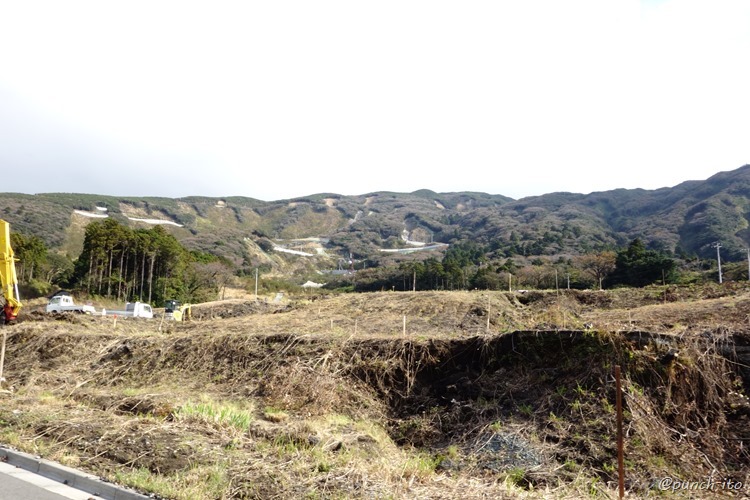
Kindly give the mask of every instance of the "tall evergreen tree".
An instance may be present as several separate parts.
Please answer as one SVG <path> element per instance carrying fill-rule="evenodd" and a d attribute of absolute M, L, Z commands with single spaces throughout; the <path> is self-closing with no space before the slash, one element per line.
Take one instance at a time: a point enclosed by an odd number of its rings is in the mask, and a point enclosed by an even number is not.
<path fill-rule="evenodd" d="M 619 251 L 616 258 L 615 269 L 608 279 L 609 283 L 613 285 L 619 284 L 640 287 L 671 278 L 676 266 L 672 258 L 661 252 L 647 249 L 641 239 L 635 238 L 626 248 Z"/>
<path fill-rule="evenodd" d="M 150 303 L 160 303 L 169 298 L 187 301 L 193 292 L 205 295 L 202 290 L 190 289 L 189 283 L 194 282 L 189 273 L 195 273 L 195 264 L 192 254 L 182 247 L 177 239 L 160 226 L 149 229 L 131 229 L 109 219 L 102 222 L 93 222 L 87 226 L 84 241 L 84 248 L 76 263 L 74 280 L 79 288 L 108 297 L 127 300 L 144 300 Z"/>

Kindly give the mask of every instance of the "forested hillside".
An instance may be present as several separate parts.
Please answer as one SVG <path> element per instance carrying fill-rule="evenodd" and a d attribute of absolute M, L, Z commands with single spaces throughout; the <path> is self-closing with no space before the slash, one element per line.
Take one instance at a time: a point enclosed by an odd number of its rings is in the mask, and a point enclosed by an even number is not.
<path fill-rule="evenodd" d="M 519 200 L 481 193 L 436 193 L 425 189 L 411 193 L 379 192 L 355 196 L 323 194 L 270 202 L 240 197 L 137 198 L 81 194 L 0 194 L 0 216 L 10 223 L 19 251 L 24 278 L 66 283 L 91 293 L 121 296 L 150 286 L 161 289 L 159 296 L 172 293 L 190 295 L 190 278 L 183 274 L 196 262 L 220 262 L 235 276 L 249 275 L 259 268 L 263 273 L 300 282 L 311 278 L 357 289 L 455 288 L 512 286 L 513 275 L 528 287 L 549 287 L 564 281 L 578 287 L 623 283 L 641 285 L 656 280 L 680 279 L 688 281 L 709 270 L 717 256 L 715 242 L 721 242 L 721 254 L 726 263 L 743 261 L 750 242 L 750 164 L 736 170 L 658 190 L 624 189 L 586 194 L 554 193 Z M 625 262 L 650 261 L 646 268 L 659 268 L 639 277 L 626 279 Z M 336 278 L 349 270 L 358 270 L 359 280 Z M 173 250 L 162 249 L 153 256 L 152 246 L 166 245 Z M 333 277 L 320 277 L 319 272 L 332 273 Z M 159 279 L 147 277 L 153 270 Z M 97 230 L 108 236 L 95 237 Z"/>

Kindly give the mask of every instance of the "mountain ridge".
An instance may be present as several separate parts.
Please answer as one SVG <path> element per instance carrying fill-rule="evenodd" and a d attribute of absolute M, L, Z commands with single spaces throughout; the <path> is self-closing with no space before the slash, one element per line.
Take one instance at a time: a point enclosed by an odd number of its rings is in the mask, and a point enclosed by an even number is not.
<path fill-rule="evenodd" d="M 720 172 L 703 181 L 689 180 L 672 187 L 654 189 L 624 188 L 587 193 L 556 192 L 517 199 L 480 192 L 457 192 L 439 193 L 425 188 L 408 193 L 379 191 L 356 195 L 321 193 L 282 200 L 266 201 L 240 196 L 219 197 L 191 196 L 182 198 L 113 196 L 81 193 L 0 193 L 0 216 L 10 223 L 14 231 L 42 238 L 46 244 L 75 258 L 82 241 L 82 228 L 97 218 L 85 214 L 104 214 L 130 226 L 143 227 L 160 223 L 189 248 L 220 254 L 239 263 L 247 259 L 248 243 L 312 237 L 328 239 L 332 253 L 376 260 L 382 257 L 379 249 L 399 249 L 414 243 L 473 241 L 490 246 L 497 254 L 546 255 L 574 255 L 602 249 L 620 247 L 638 236 L 652 248 L 683 255 L 712 256 L 711 243 L 720 239 L 728 259 L 741 257 L 750 243 L 750 164 L 735 170 Z"/>

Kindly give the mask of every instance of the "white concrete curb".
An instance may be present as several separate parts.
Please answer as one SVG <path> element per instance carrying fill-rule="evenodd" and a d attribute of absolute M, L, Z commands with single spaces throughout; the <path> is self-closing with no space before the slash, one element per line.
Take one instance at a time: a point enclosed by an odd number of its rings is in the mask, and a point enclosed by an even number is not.
<path fill-rule="evenodd" d="M 106 482 L 96 476 L 44 459 L 25 453 L 8 449 L 0 445 L 0 460 L 14 466 L 21 468 L 67 485 L 95 496 L 109 500 L 141 500 L 153 498 L 111 483 Z"/>

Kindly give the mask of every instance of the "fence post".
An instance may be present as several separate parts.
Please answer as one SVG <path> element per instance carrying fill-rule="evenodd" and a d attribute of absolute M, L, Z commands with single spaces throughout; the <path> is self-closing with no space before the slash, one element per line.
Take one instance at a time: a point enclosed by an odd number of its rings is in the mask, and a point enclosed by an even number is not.
<path fill-rule="evenodd" d="M 624 467 L 623 444 L 623 422 L 621 388 L 621 374 L 620 365 L 615 365 L 616 395 L 617 428 L 618 471 L 619 495 L 620 500 L 624 497 Z"/>
<path fill-rule="evenodd" d="M 489 294 L 488 295 L 488 300 L 487 315 L 487 319 L 486 332 L 490 334 L 490 327 L 491 307 L 491 302 Z"/>

